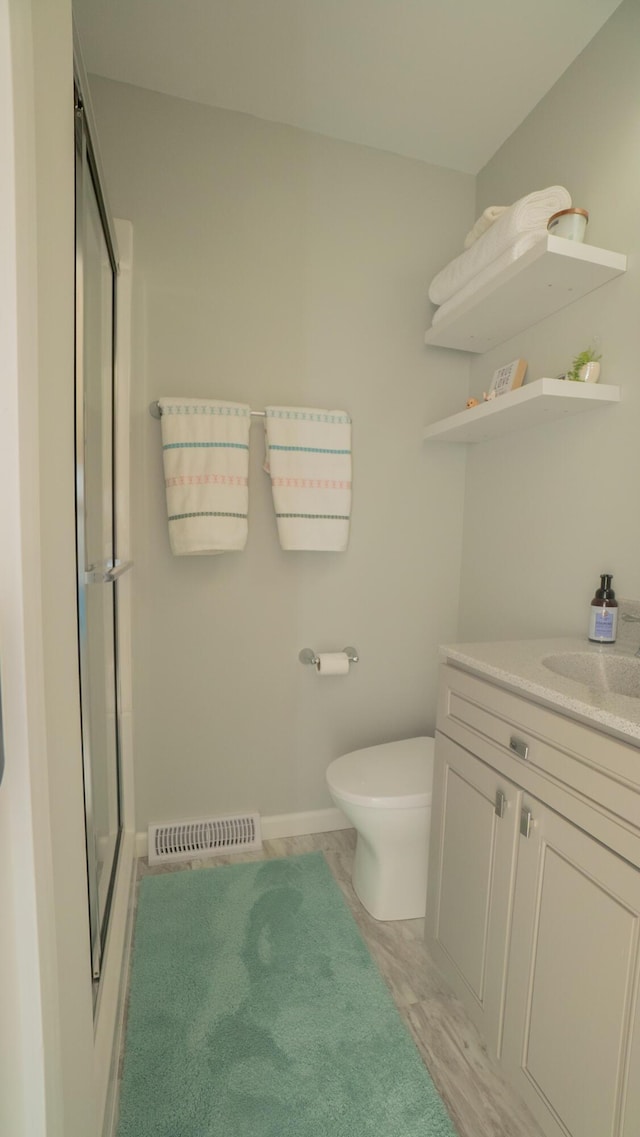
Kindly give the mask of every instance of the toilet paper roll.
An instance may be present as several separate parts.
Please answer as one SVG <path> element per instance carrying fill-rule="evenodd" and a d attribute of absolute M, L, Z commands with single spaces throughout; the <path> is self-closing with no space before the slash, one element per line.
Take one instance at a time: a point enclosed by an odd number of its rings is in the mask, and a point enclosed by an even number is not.
<path fill-rule="evenodd" d="M 334 653 L 319 653 L 316 668 L 320 676 L 337 676 L 349 673 L 349 657 L 343 652 L 338 652 Z"/>

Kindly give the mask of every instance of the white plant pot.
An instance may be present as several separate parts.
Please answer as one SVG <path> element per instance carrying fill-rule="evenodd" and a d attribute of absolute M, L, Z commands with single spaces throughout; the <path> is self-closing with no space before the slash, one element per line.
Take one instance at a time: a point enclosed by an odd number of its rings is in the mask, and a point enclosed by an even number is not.
<path fill-rule="evenodd" d="M 581 381 L 591 383 L 597 383 L 600 375 L 600 363 L 596 361 L 591 361 L 583 366 L 578 373 Z"/>

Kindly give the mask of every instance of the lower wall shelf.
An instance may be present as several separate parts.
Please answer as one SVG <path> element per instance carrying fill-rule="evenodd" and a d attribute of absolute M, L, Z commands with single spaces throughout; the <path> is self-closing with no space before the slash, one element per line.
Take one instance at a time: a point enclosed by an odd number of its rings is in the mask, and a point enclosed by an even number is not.
<path fill-rule="evenodd" d="M 530 426 L 543 424 L 565 416 L 619 402 L 621 397 L 620 386 L 592 384 L 549 378 L 541 378 L 518 389 L 439 421 L 425 428 L 423 434 L 424 440 L 463 443 L 475 443 L 498 437 Z"/>

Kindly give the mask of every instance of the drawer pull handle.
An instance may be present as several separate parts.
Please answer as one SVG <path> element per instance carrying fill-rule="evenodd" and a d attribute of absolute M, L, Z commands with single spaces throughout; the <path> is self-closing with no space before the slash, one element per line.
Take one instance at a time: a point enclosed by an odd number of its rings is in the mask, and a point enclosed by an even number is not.
<path fill-rule="evenodd" d="M 503 818 L 505 813 L 506 805 L 506 798 L 503 792 L 499 788 L 496 792 L 495 803 L 495 813 L 498 818 Z"/>
<path fill-rule="evenodd" d="M 509 745 L 511 750 L 519 757 L 524 760 L 528 759 L 529 746 L 524 741 L 514 736 L 511 736 Z"/>
<path fill-rule="evenodd" d="M 533 823 L 533 818 L 531 809 L 524 807 L 521 809 L 520 824 L 520 832 L 523 837 L 528 838 L 531 836 L 531 831 Z"/>

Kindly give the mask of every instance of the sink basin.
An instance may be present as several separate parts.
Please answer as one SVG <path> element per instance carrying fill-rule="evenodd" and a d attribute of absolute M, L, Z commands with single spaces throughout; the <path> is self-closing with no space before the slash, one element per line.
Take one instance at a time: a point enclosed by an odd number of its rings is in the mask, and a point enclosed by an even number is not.
<path fill-rule="evenodd" d="M 541 661 L 547 669 L 554 673 L 582 684 L 593 690 L 604 693 L 608 692 L 640 699 L 640 658 L 618 654 L 604 654 L 585 652 L 567 652 L 548 656 Z"/>

